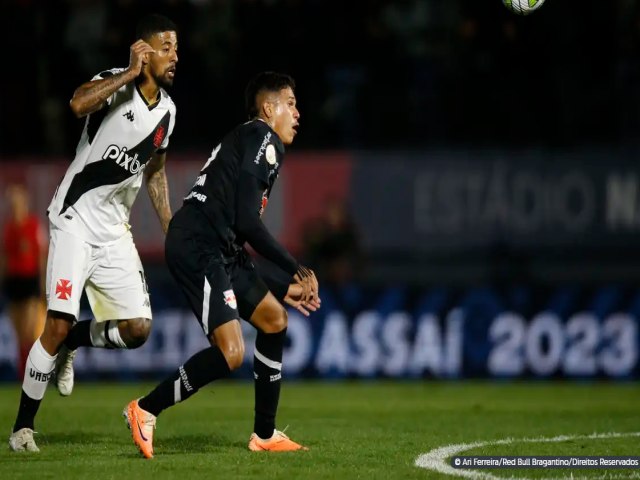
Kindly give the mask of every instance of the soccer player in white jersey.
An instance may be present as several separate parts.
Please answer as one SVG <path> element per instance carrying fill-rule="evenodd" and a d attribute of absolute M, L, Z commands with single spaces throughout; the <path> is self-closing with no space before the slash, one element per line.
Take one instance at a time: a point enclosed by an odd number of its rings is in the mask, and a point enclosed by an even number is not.
<path fill-rule="evenodd" d="M 18 414 L 8 443 L 13 451 L 39 451 L 33 439 L 34 419 L 54 369 L 59 370 L 58 387 L 62 394 L 70 394 L 73 382 L 72 360 L 75 349 L 80 346 L 107 348 L 137 348 L 145 342 L 149 334 L 152 315 L 143 269 L 128 224 L 130 209 L 144 178 L 151 201 L 166 233 L 171 216 L 165 167 L 165 152 L 175 123 L 176 107 L 163 88 L 172 86 L 178 60 L 176 27 L 172 21 L 160 15 L 148 15 L 138 23 L 135 42 L 130 48 L 129 67 L 104 71 L 77 89 L 69 104 L 76 117 L 87 117 L 75 156 L 56 192 L 48 210 L 50 225 L 50 242 L 46 277 L 47 317 L 44 332 L 31 349 L 26 366 Z M 78 322 L 80 298 L 84 288 L 95 318 Z"/>

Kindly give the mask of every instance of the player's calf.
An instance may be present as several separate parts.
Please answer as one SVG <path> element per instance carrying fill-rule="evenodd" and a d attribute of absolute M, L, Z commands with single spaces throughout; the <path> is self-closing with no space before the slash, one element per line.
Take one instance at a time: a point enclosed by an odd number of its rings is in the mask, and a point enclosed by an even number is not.
<path fill-rule="evenodd" d="M 150 335 L 151 327 L 151 320 L 146 318 L 136 318 L 132 319 L 119 321 L 118 328 L 120 336 L 127 348 L 132 349 L 138 348 L 144 344 Z"/>
<path fill-rule="evenodd" d="M 102 348 L 135 349 L 144 344 L 150 334 L 151 321 L 145 317 L 125 320 L 113 320 L 106 322 L 98 322 L 94 320 L 87 320 L 79 322 L 72 328 L 58 356 L 55 371 L 55 384 L 61 396 L 70 396 L 74 387 L 74 376 L 73 361 L 76 354 L 76 349 L 81 346 L 90 346 Z"/>
<path fill-rule="evenodd" d="M 150 333 L 151 325 L 151 320 L 144 318 L 133 318 L 135 319 L 117 320 L 112 320 L 105 322 L 98 322 L 92 319 L 87 330 L 88 337 L 75 345 L 67 345 L 71 348 L 79 346 L 91 346 L 101 348 L 126 349 L 134 349 L 139 347 L 145 343 Z"/>

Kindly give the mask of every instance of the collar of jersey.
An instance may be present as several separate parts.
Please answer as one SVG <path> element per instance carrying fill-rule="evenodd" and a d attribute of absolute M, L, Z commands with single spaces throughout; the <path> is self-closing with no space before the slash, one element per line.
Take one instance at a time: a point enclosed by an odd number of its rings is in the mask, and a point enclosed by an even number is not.
<path fill-rule="evenodd" d="M 271 132 L 272 132 L 274 140 L 273 141 L 277 150 L 281 153 L 285 153 L 285 148 L 283 143 L 278 134 L 271 127 L 266 121 L 261 118 L 256 118 L 252 120 L 262 124 Z"/>
<path fill-rule="evenodd" d="M 135 87 L 138 94 L 149 110 L 150 111 L 152 110 L 159 104 L 162 97 L 162 89 L 159 89 L 158 92 L 156 99 L 153 103 L 148 102 L 147 100 L 141 91 L 138 83 L 136 81 L 135 83 Z"/>

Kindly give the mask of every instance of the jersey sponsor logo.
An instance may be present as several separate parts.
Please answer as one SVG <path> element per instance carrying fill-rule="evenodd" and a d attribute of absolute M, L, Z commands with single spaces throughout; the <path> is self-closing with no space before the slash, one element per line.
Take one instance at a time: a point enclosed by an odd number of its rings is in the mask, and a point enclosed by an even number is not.
<path fill-rule="evenodd" d="M 153 144 L 156 149 L 159 148 L 163 141 L 165 137 L 166 130 L 164 126 L 163 125 L 159 125 L 155 133 L 153 141 Z"/>
<path fill-rule="evenodd" d="M 192 199 L 192 198 L 197 200 L 203 203 L 206 202 L 207 196 L 207 195 L 193 191 L 182 200 L 186 201 Z"/>
<path fill-rule="evenodd" d="M 276 153 L 275 148 L 273 144 L 269 144 L 266 148 L 265 155 L 267 162 L 271 165 L 275 165 L 276 163 Z"/>
<path fill-rule="evenodd" d="M 195 199 L 203 203 L 206 203 L 207 195 L 195 191 L 191 191 L 183 200 L 186 201 L 191 199 Z M 204 185 L 206 181 L 207 174 L 203 174 L 198 176 L 195 183 L 193 188 L 205 186 Z"/>
<path fill-rule="evenodd" d="M 256 155 L 254 162 L 255 164 L 259 164 L 260 159 L 263 154 L 264 154 L 265 150 L 269 144 L 271 139 L 271 132 L 267 132 Z"/>
<path fill-rule="evenodd" d="M 261 203 L 261 207 L 259 211 L 259 215 L 262 216 L 268 204 L 268 201 L 267 190 L 265 190 L 262 195 Z"/>
<path fill-rule="evenodd" d="M 55 292 L 58 299 L 64 300 L 68 300 L 72 293 L 72 284 L 69 280 L 65 279 L 59 279 L 57 283 Z"/>
<path fill-rule="evenodd" d="M 111 159 L 115 159 L 116 164 L 133 174 L 136 174 L 143 170 L 146 164 L 138 162 L 138 153 L 135 153 L 133 157 L 127 154 L 127 147 L 120 148 L 116 145 L 111 144 L 106 150 L 102 157 L 103 160 Z"/>
<path fill-rule="evenodd" d="M 233 290 L 231 289 L 230 289 L 223 292 L 225 304 L 231 308 L 234 309 L 238 308 L 237 307 L 237 303 L 235 294 Z"/>
<path fill-rule="evenodd" d="M 133 111 L 129 110 L 122 115 L 131 122 L 135 121 L 134 120 L 134 115 Z"/>
<path fill-rule="evenodd" d="M 102 187 L 107 187 L 110 195 L 116 194 L 123 191 L 122 188 L 131 188 L 131 184 L 119 185 L 123 182 L 129 180 L 131 176 L 141 173 L 154 150 L 153 139 L 159 125 L 163 126 L 168 133 L 171 113 L 167 111 L 158 123 L 147 129 L 148 125 L 144 122 L 140 127 L 141 131 L 150 133 L 137 144 L 127 149 L 121 148 L 116 145 L 109 145 L 102 157 L 91 158 L 81 171 L 74 175 L 65 195 L 59 214 L 64 214 L 69 207 L 74 205 L 87 193 Z M 92 205 L 95 200 L 94 196 L 88 203 Z M 105 130 L 105 135 L 111 135 L 108 130 Z M 99 112 L 107 111 L 106 107 Z"/>
<path fill-rule="evenodd" d="M 195 186 L 204 186 L 204 185 L 206 181 L 207 174 L 203 174 L 198 176 L 194 185 Z"/>

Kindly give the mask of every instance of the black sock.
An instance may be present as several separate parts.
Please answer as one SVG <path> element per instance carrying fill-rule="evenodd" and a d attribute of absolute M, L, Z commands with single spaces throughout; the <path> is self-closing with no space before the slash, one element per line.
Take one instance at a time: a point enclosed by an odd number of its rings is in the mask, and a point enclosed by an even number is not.
<path fill-rule="evenodd" d="M 201 388 L 214 380 L 228 375 L 230 371 L 225 357 L 217 346 L 212 346 L 195 354 L 172 375 L 156 386 L 154 390 L 139 400 L 139 406 L 157 417 L 165 409 L 187 399 L 194 394 Z"/>
<path fill-rule="evenodd" d="M 255 347 L 254 361 L 255 407 L 254 432 L 262 439 L 267 439 L 271 437 L 275 428 L 275 419 L 279 401 L 281 382 L 282 357 L 286 335 L 286 328 L 282 332 L 268 334 L 258 331 Z"/>
<path fill-rule="evenodd" d="M 30 398 L 22 389 L 19 408 L 15 424 L 13 428 L 13 433 L 23 428 L 27 428 L 34 429 L 34 419 L 42 400 L 37 400 Z"/>
<path fill-rule="evenodd" d="M 91 347 L 92 345 L 90 333 L 91 320 L 84 320 L 76 323 L 69 332 L 65 340 L 64 345 L 71 350 L 75 350 L 81 346 L 86 346 Z"/>

